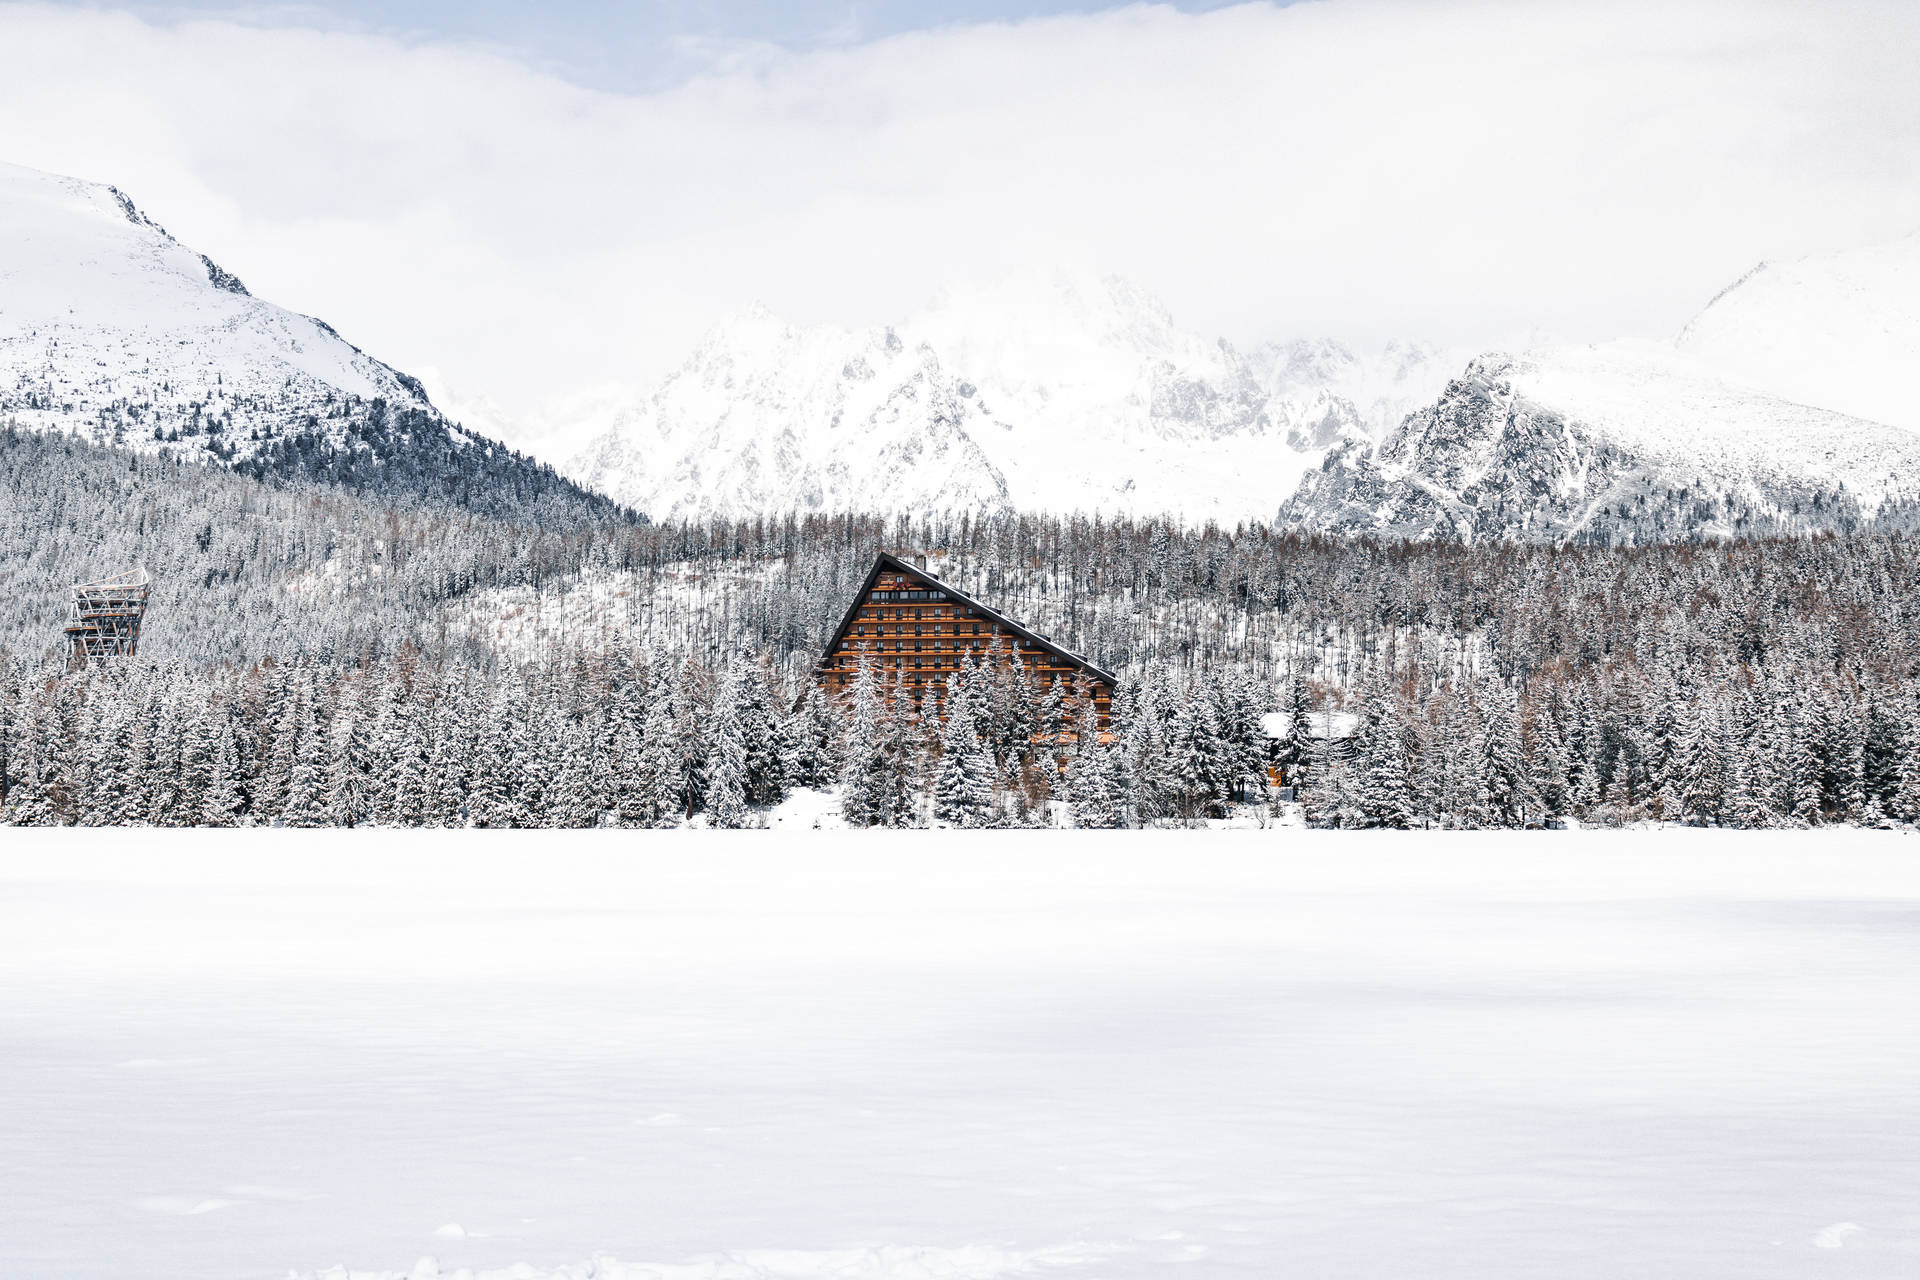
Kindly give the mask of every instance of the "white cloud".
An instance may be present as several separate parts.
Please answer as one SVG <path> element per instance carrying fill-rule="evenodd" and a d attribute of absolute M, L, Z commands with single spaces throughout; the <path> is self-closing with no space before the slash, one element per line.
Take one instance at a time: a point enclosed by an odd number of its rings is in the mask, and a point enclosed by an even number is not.
<path fill-rule="evenodd" d="M 1047 264 L 1119 271 L 1168 299 L 1184 325 L 1245 340 L 1302 333 L 1486 343 L 1536 325 L 1578 338 L 1668 331 L 1751 261 L 1884 238 L 1920 226 L 1919 9 L 1907 3 L 1734 4 L 1719 0 L 1563 5 L 1421 0 L 1333 0 L 1187 15 L 1160 8 L 951 28 L 798 55 L 763 52 L 665 92 L 631 96 L 585 91 L 490 51 L 373 36 L 197 21 L 157 26 L 121 14 L 42 7 L 0 7 L 0 158 L 117 183 L 178 235 L 240 274 L 257 293 L 327 318 L 361 346 L 521 414 L 553 394 L 612 379 L 638 381 L 671 366 L 714 317 L 756 298 L 797 319 L 871 323 L 912 311 L 946 281 Z"/>

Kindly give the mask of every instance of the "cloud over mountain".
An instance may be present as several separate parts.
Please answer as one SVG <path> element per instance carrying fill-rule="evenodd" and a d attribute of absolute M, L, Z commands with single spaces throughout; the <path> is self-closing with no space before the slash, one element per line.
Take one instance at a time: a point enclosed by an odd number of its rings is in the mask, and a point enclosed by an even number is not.
<path fill-rule="evenodd" d="M 186 242 L 221 246 L 221 261 L 258 291 L 341 324 L 401 366 L 521 416 L 554 394 L 613 379 L 643 384 L 665 373 L 712 320 L 758 298 L 797 323 L 850 325 L 908 312 L 946 282 L 1058 266 L 1124 274 L 1166 301 L 1190 327 L 1250 346 L 1268 337 L 1324 334 L 1362 345 L 1404 333 L 1481 347 L 1536 326 L 1579 339 L 1668 333 L 1752 261 L 1884 239 L 1920 224 L 1920 107 L 1911 88 L 1920 12 L 1898 3 L 1500 4 L 1485 0 L 1332 0 L 1278 8 L 1257 3 L 1195 16 L 1152 5 L 1041 20 L 956 26 L 853 46 L 722 63 L 674 88 L 636 95 L 586 91 L 495 51 L 335 31 L 200 21 L 150 23 L 110 12 L 38 6 L 0 7 L 0 130 L 10 160 L 120 183 Z"/>

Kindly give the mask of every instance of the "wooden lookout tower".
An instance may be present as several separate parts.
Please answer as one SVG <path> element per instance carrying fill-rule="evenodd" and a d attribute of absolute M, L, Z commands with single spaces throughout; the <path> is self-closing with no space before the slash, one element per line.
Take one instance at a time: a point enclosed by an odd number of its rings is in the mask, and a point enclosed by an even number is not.
<path fill-rule="evenodd" d="M 116 656 L 133 656 L 137 650 L 140 629 L 148 601 L 151 577 L 143 570 L 135 569 L 101 581 L 78 584 L 72 588 L 70 620 L 65 629 L 71 648 L 69 663 L 71 669 L 80 669 L 90 662 Z"/>

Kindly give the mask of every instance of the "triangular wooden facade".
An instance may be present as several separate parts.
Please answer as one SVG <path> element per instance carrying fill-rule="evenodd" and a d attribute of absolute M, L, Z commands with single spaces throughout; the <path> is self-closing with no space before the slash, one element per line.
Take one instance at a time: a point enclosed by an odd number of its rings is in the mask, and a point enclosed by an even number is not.
<path fill-rule="evenodd" d="M 814 671 L 823 689 L 839 694 L 851 686 L 863 655 L 869 653 L 886 677 L 898 676 L 901 687 L 912 697 L 942 686 L 969 652 L 978 661 L 1010 662 L 1016 653 L 1038 690 L 1044 690 L 1051 680 L 1072 680 L 1093 697 L 1102 724 L 1107 723 L 1115 677 L 897 556 L 881 552 Z"/>

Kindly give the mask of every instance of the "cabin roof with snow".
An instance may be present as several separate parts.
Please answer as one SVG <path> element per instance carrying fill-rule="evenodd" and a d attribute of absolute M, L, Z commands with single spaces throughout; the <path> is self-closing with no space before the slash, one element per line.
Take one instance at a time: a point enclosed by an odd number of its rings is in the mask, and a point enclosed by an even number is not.
<path fill-rule="evenodd" d="M 908 614 L 917 621 L 920 616 L 938 617 L 933 626 L 975 621 L 987 627 L 981 638 L 1015 641 L 1023 661 L 1037 662 L 1042 675 L 1078 673 L 1104 686 L 1107 694 L 1118 683 L 1112 675 L 1083 658 L 897 556 L 882 551 L 839 624 L 815 670 L 818 677 L 844 685 L 864 648 L 911 675 L 924 674 L 930 682 L 950 672 L 973 635 L 916 631 L 917 639 L 903 639 L 905 633 L 896 629 L 890 639 L 883 628 L 889 620 L 898 629 Z M 871 643 L 861 644 L 868 636 L 853 629 L 873 625 Z M 921 645 L 914 650 L 886 647 L 888 643 Z M 882 620 L 862 623 L 863 613 Z"/>

